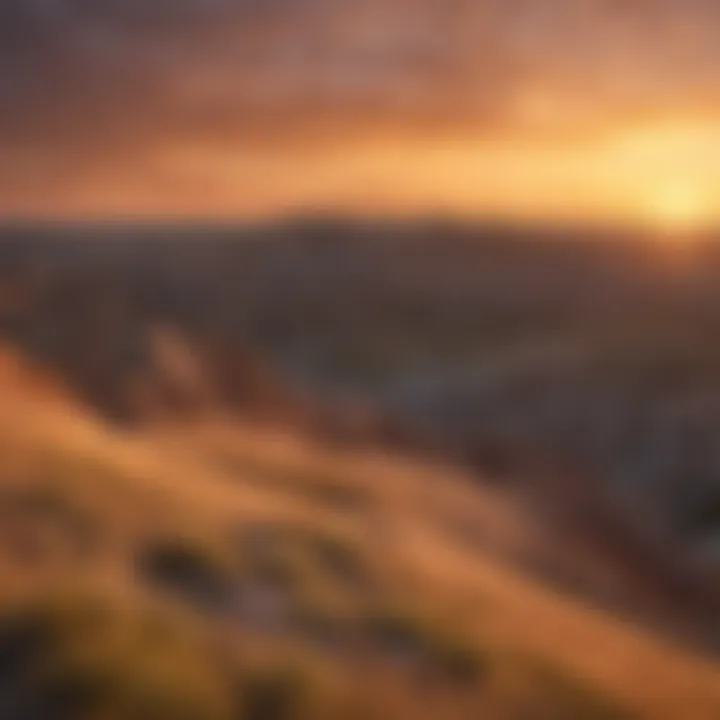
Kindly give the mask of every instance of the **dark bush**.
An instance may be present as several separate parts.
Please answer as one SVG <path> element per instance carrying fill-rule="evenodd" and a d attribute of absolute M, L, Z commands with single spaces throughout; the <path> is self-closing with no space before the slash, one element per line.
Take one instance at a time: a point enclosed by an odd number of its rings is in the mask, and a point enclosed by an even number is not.
<path fill-rule="evenodd" d="M 334 720 L 341 717 L 347 717 L 350 709 L 346 699 L 343 695 L 330 668 L 323 664 L 318 664 L 306 657 L 302 660 L 289 660 L 252 672 L 239 683 L 239 714 L 242 720 Z"/>
<path fill-rule="evenodd" d="M 216 604 L 230 598 L 237 582 L 236 571 L 232 559 L 221 548 L 197 539 L 183 538 L 169 538 L 151 542 L 139 552 L 138 563 L 141 574 L 153 584 L 159 587 L 173 592 L 195 602 Z"/>
<path fill-rule="evenodd" d="M 371 642 L 382 651 L 394 654 L 399 653 L 415 660 L 418 665 L 429 667 L 437 676 L 458 684 L 475 684 L 483 679 L 488 669 L 487 659 L 479 648 L 420 614 L 412 611 L 394 607 L 386 608 L 375 608 L 365 619 L 365 628 Z"/>
<path fill-rule="evenodd" d="M 99 597 L 52 596 L 6 611 L 0 623 L 0 673 L 14 703 L 12 716 L 54 720 L 85 720 L 89 718 L 117 720 L 230 720 L 231 694 L 221 667 L 206 644 L 187 620 L 136 607 L 123 607 Z M 8 717 L 8 711 L 0 706 L 0 715 Z"/>

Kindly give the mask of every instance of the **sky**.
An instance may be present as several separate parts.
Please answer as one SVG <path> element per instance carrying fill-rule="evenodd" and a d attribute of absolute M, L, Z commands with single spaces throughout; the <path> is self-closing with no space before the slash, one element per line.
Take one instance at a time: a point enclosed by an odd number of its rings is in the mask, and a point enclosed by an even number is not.
<path fill-rule="evenodd" d="M 720 220 L 720 3 L 715 0 L 0 0 L 0 215 L 83 217 L 147 216 L 252 217 L 311 210 L 349 213 L 496 215 L 518 218 L 644 220 L 679 224 Z"/>

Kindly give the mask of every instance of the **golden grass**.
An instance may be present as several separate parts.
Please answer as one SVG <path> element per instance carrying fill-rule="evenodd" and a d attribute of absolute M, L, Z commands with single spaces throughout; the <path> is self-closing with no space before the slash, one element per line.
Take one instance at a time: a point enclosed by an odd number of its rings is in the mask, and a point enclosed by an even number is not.
<path fill-rule="evenodd" d="M 647 718 L 712 718 L 720 716 L 720 670 L 716 664 L 553 591 L 520 573 L 506 560 L 522 543 L 533 542 L 532 522 L 520 510 L 490 490 L 475 486 L 458 471 L 412 463 L 380 454 L 331 449 L 289 433 L 271 432 L 221 419 L 194 425 L 157 427 L 132 435 L 112 431 L 80 412 L 17 400 L 0 409 L 0 497 L 17 497 L 18 487 L 39 507 L 73 526 L 81 517 L 96 529 L 97 556 L 90 567 L 72 567 L 74 582 L 108 586 L 121 608 L 148 601 L 183 608 L 214 642 L 236 673 L 246 718 L 321 717 L 338 703 L 365 709 L 365 718 L 532 717 L 532 708 L 544 702 L 549 717 L 624 717 L 626 709 Z M 12 559 L 0 536 L 0 565 L 6 597 L 41 591 L 59 576 Z M 307 680 L 306 672 L 282 670 L 288 647 L 325 679 Z M 212 590 L 221 601 L 209 605 L 189 602 L 183 584 Z M 371 640 L 378 634 L 391 637 L 394 654 Z M 295 684 L 314 687 L 313 699 L 305 701 Z M 230 701 L 225 689 L 217 691 L 218 707 Z M 294 716 L 282 703 L 300 708 Z M 419 655 L 433 660 L 418 666 Z M 269 705 L 275 714 L 261 715 Z"/>

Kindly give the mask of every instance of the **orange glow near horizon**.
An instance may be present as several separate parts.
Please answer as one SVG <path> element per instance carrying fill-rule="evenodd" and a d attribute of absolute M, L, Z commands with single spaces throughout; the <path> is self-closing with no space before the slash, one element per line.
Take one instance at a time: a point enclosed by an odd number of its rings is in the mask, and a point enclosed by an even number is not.
<path fill-rule="evenodd" d="M 562 137 L 516 131 L 490 138 L 465 135 L 406 139 L 376 138 L 304 149 L 282 147 L 251 150 L 203 146 L 172 147 L 156 154 L 141 182 L 122 182 L 111 175 L 78 190 L 76 197 L 61 196 L 58 209 L 84 216 L 182 216 L 250 219 L 310 210 L 352 214 L 416 216 L 437 212 L 468 218 L 493 218 L 524 222 L 579 222 L 643 226 L 663 230 L 701 230 L 720 225 L 720 124 L 677 119 L 656 121 Z"/>
<path fill-rule="evenodd" d="M 251 185 L 256 203 L 248 202 L 245 210 L 272 213 L 275 209 L 313 207 L 356 212 L 414 214 L 437 210 L 452 215 L 526 220 L 632 224 L 668 229 L 701 229 L 720 223 L 720 127 L 710 123 L 674 120 L 655 122 L 564 138 L 509 133 L 495 139 L 464 137 L 418 140 L 379 139 L 356 144 L 354 150 L 339 149 L 313 154 L 258 156 L 252 161 L 236 161 L 229 152 L 216 157 L 199 152 L 190 164 L 215 180 L 232 215 L 234 189 L 247 200 L 248 174 L 254 179 Z"/>
<path fill-rule="evenodd" d="M 74 3 L 13 0 L 1 19 L 0 64 L 8 78 L 0 82 L 0 219 L 15 217 L 76 220 L 173 219 L 248 221 L 299 214 L 369 217 L 443 216 L 527 223 L 580 223 L 702 232 L 720 225 L 720 47 L 715 36 L 720 25 L 720 3 L 707 0 L 617 1 L 575 0 L 391 0 L 283 2 L 183 0 L 181 6 L 112 0 L 75 7 Z"/>

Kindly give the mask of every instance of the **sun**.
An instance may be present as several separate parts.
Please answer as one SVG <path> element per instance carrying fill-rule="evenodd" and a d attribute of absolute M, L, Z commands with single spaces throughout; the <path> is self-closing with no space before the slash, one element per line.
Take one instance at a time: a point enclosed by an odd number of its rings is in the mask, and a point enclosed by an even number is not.
<path fill-rule="evenodd" d="M 720 154 L 718 150 L 720 129 L 705 122 L 675 119 L 636 127 L 623 132 L 610 144 L 607 176 L 620 193 L 626 192 L 628 210 L 632 210 L 631 204 L 643 222 L 658 230 L 690 232 L 706 230 L 720 219 L 719 193 L 720 187 Z"/>
<path fill-rule="evenodd" d="M 672 229 L 676 228 L 681 229 L 693 228 L 703 224 L 706 219 L 706 210 L 699 195 L 691 187 L 679 185 L 662 188 L 652 197 L 650 211 L 654 219 L 658 224 Z"/>
<path fill-rule="evenodd" d="M 690 183 L 672 182 L 653 190 L 646 203 L 646 213 L 648 221 L 659 229 L 674 232 L 690 232 L 704 230 L 713 223 L 713 205 L 699 188 Z"/>

